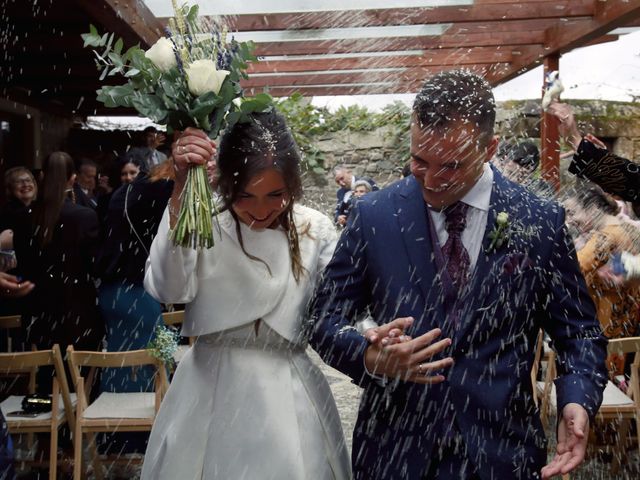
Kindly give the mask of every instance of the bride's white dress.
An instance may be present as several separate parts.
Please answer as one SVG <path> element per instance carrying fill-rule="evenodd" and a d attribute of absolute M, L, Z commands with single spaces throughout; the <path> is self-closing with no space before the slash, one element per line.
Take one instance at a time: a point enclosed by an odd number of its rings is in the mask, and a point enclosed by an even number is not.
<path fill-rule="evenodd" d="M 306 272 L 299 283 L 293 277 L 285 232 L 279 229 L 256 232 L 241 224 L 240 228 L 245 250 L 266 263 L 250 259 L 242 250 L 237 237 L 235 224 L 229 212 L 219 215 L 220 231 L 213 249 L 198 251 L 171 246 L 166 213 L 152 247 L 145 279 L 145 287 L 158 300 L 169 303 L 186 303 L 186 318 L 182 334 L 198 337 L 195 344 L 181 360 L 152 429 L 142 473 L 142 479 L 227 479 L 350 479 L 350 465 L 338 413 L 326 379 L 305 354 L 304 311 L 318 275 L 330 259 L 335 243 L 336 233 L 329 219 L 315 210 L 296 205 L 294 212 L 300 235 L 301 255 Z"/>

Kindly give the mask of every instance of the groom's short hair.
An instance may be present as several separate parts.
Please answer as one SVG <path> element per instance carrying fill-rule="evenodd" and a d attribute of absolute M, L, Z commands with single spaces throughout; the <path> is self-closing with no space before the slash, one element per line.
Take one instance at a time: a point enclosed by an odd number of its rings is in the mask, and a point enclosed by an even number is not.
<path fill-rule="evenodd" d="M 461 120 L 472 125 L 477 129 L 481 139 L 487 142 L 493 137 L 496 113 L 494 97 L 490 85 L 484 79 L 468 70 L 461 69 L 442 72 L 428 78 L 415 98 L 413 106 L 413 114 L 421 129 L 429 129 L 436 130 L 445 127 L 451 122 Z"/>

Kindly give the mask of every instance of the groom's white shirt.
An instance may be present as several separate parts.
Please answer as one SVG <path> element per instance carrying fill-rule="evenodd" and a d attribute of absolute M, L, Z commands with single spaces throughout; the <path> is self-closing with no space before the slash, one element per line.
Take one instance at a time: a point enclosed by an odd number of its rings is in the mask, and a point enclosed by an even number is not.
<path fill-rule="evenodd" d="M 460 201 L 470 206 L 467 212 L 466 218 L 467 222 L 466 227 L 462 234 L 462 241 L 469 254 L 471 265 L 471 272 L 474 269 L 481 249 L 486 228 L 490 204 L 494 175 L 492 170 L 488 163 L 484 163 L 483 168 L 483 173 L 475 184 Z M 431 209 L 429 209 L 429 213 L 433 222 L 440 246 L 444 246 L 448 238 L 445 225 L 445 216 L 443 212 Z"/>

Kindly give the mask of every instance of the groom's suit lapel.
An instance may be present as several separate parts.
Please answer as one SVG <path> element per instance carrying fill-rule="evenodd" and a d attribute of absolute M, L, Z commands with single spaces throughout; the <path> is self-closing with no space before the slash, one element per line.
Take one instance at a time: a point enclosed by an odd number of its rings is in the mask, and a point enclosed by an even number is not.
<path fill-rule="evenodd" d="M 488 215 L 481 249 L 479 253 L 475 268 L 472 274 L 470 288 L 465 299 L 463 312 L 461 316 L 461 324 L 456 331 L 454 343 L 459 346 L 465 345 L 470 339 L 474 329 L 481 331 L 484 322 L 493 320 L 484 316 L 475 314 L 480 305 L 498 301 L 500 293 L 495 286 L 500 277 L 509 250 L 506 245 L 491 249 L 492 240 L 489 236 L 496 226 L 497 213 L 507 212 L 511 220 L 515 217 L 515 211 L 509 200 L 509 187 L 504 177 L 494 168 L 494 178 Z"/>
<path fill-rule="evenodd" d="M 444 313 L 442 302 L 442 292 L 441 283 L 437 278 L 437 269 L 434 258 L 434 246 L 430 238 L 427 208 L 423 199 L 420 186 L 415 177 L 410 176 L 403 181 L 395 195 L 395 200 L 398 224 L 401 234 L 410 262 L 410 282 L 414 285 L 418 285 L 422 294 L 427 310 L 431 309 L 432 313 L 427 315 L 433 322 L 434 326 L 438 324 Z"/>

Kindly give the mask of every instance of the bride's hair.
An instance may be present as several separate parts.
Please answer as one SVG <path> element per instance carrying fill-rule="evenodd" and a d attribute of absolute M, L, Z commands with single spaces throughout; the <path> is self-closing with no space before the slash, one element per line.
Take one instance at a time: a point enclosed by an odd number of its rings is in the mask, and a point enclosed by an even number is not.
<path fill-rule="evenodd" d="M 242 239 L 239 221 L 231 207 L 248 183 L 250 179 L 262 171 L 273 168 L 282 175 L 290 201 L 277 220 L 287 234 L 294 277 L 298 282 L 304 271 L 299 244 L 299 236 L 305 232 L 299 232 L 294 220 L 293 211 L 294 203 L 302 197 L 302 185 L 300 167 L 300 152 L 282 114 L 273 110 L 269 112 L 250 114 L 248 122 L 238 123 L 224 133 L 219 145 L 218 165 L 219 173 L 218 188 L 223 200 L 223 209 L 229 209 L 236 222 L 236 229 L 241 247 L 245 254 L 254 260 L 267 264 L 246 251 Z"/>

